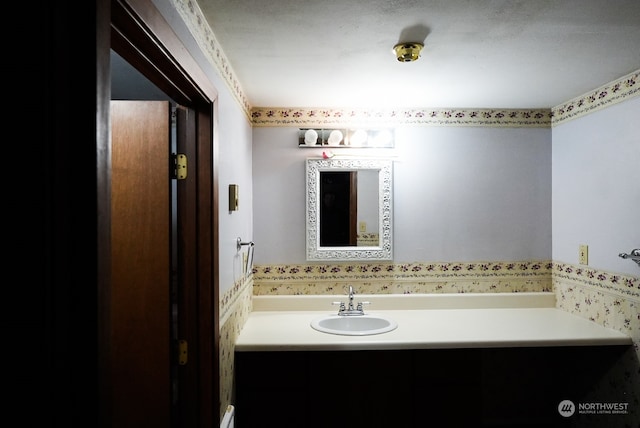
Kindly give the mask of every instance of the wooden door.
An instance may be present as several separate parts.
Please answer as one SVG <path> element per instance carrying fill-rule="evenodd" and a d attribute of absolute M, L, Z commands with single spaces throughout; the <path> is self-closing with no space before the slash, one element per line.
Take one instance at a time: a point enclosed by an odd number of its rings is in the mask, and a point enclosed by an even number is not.
<path fill-rule="evenodd" d="M 179 297 L 180 338 L 188 340 L 188 364 L 177 368 L 178 390 L 178 404 L 173 403 L 174 426 L 210 428 L 219 424 L 220 397 L 219 374 L 219 318 L 218 229 L 217 138 L 215 134 L 218 96 L 216 89 L 151 0 L 114 0 L 100 9 L 99 18 L 110 17 L 110 28 L 98 28 L 99 43 L 98 50 L 98 117 L 108 119 L 98 130 L 98 213 L 99 232 L 99 260 L 106 262 L 99 265 L 98 286 L 100 293 L 98 304 L 99 338 L 99 421 L 102 428 L 121 428 L 122 412 L 113 408 L 129 404 L 117 394 L 127 383 L 112 376 L 113 368 L 120 364 L 121 355 L 112 351 L 122 346 L 112 332 L 114 325 L 113 317 L 119 316 L 119 310 L 112 301 L 118 294 L 118 279 L 113 279 L 115 290 L 112 294 L 111 268 L 110 215 L 111 155 L 108 150 L 112 137 L 105 132 L 115 121 L 103 112 L 110 110 L 104 97 L 109 95 L 108 45 L 174 101 L 195 110 L 195 130 L 187 135 L 196 139 L 188 143 L 188 179 L 177 183 L 178 205 L 183 206 L 182 190 L 188 190 L 185 197 L 192 201 L 188 204 L 188 215 L 183 217 L 179 207 L 179 221 L 183 224 L 181 242 L 188 243 L 180 252 L 178 266 L 196 271 L 178 272 L 182 293 Z M 166 426 L 165 419 L 159 424 L 154 417 L 139 426 Z M 163 407 L 162 416 L 168 412 Z"/>
<path fill-rule="evenodd" d="M 112 426 L 122 428 L 143 426 L 158 428 L 171 427 L 171 330 L 170 291 L 171 269 L 171 202 L 169 169 L 170 149 L 170 103 L 166 101 L 111 101 L 112 158 L 111 205 L 112 288 L 111 293 L 111 372 Z"/>

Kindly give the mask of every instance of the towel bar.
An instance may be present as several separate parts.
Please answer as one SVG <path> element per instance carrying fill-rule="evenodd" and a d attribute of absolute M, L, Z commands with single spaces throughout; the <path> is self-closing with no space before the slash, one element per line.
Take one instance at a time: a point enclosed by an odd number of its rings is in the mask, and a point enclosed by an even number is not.
<path fill-rule="evenodd" d="M 243 245 L 244 246 L 248 246 L 252 247 L 255 245 L 253 241 L 246 242 L 242 242 L 241 238 L 239 237 L 238 237 L 236 242 L 237 244 L 237 251 L 240 251 Z"/>
<path fill-rule="evenodd" d="M 624 253 L 620 253 L 619 256 L 620 257 L 624 259 L 630 259 L 640 266 L 640 247 L 639 249 L 635 249 L 630 252 L 630 254 Z"/>

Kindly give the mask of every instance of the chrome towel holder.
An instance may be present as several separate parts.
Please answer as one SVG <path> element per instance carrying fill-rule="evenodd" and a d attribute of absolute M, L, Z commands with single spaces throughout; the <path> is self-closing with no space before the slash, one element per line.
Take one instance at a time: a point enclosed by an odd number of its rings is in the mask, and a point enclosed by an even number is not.
<path fill-rule="evenodd" d="M 255 245 L 253 241 L 246 242 L 242 242 L 242 240 L 239 236 L 236 241 L 237 245 L 237 251 L 240 251 L 242 247 L 243 246 L 247 246 L 252 247 Z"/>
<path fill-rule="evenodd" d="M 624 259 L 630 259 L 640 266 L 640 248 L 636 249 L 634 249 L 629 253 L 631 254 L 624 253 L 620 253 L 619 256 L 620 257 Z"/>
<path fill-rule="evenodd" d="M 243 246 L 248 246 L 247 256 L 245 261 L 245 265 L 244 269 L 245 273 L 250 272 L 253 266 L 253 262 L 254 242 L 252 241 L 247 242 L 243 242 L 239 236 L 236 241 L 237 249 L 238 254 L 241 251 Z"/>

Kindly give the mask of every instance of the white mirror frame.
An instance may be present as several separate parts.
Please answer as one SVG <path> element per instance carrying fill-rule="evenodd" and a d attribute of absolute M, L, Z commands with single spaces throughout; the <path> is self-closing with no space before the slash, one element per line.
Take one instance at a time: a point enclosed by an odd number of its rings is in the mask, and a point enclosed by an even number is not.
<path fill-rule="evenodd" d="M 315 158 L 306 160 L 306 260 L 311 261 L 364 261 L 393 260 L 392 243 L 392 185 L 392 161 L 377 159 L 323 159 Z M 354 171 L 371 169 L 379 171 L 378 201 L 379 235 L 378 246 L 322 247 L 320 247 L 320 210 L 320 172 L 325 171 Z"/>

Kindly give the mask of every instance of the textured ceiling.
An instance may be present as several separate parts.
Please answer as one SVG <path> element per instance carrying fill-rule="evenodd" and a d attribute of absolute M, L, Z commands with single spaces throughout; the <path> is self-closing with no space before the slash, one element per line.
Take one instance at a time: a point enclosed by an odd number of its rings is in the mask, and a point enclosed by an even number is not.
<path fill-rule="evenodd" d="M 251 107 L 403 108 L 422 107 L 447 108 L 551 108 L 640 69 L 640 0 L 634 0 L 421 0 L 291 0 L 277 1 L 237 0 L 197 0 Z M 420 60 L 409 63 L 397 62 L 392 47 L 399 42 L 422 42 L 425 46 Z"/>

